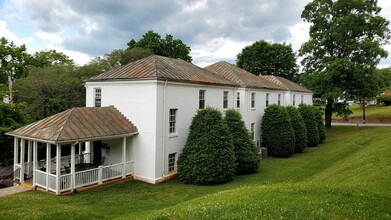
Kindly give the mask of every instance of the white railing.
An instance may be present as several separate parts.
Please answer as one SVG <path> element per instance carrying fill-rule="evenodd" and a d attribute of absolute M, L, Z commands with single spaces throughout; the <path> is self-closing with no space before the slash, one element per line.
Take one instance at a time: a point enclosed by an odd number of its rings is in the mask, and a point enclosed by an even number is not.
<path fill-rule="evenodd" d="M 94 184 L 97 183 L 99 183 L 99 179 L 98 174 L 99 168 L 95 168 L 93 169 L 86 170 L 84 171 L 76 172 L 75 175 L 75 188 L 81 187 Z"/>
<path fill-rule="evenodd" d="M 117 164 L 107 166 L 101 167 L 98 168 L 102 170 L 102 181 L 104 181 L 116 178 L 121 177 L 123 172 L 123 164 L 121 163 Z"/>
<path fill-rule="evenodd" d="M 35 176 L 35 183 L 36 185 L 41 187 L 46 188 L 46 172 L 44 172 L 39 170 L 35 170 L 34 174 Z"/>
<path fill-rule="evenodd" d="M 14 175 L 15 179 L 21 180 L 20 179 L 20 172 L 21 168 L 20 164 L 15 164 L 15 171 Z"/>
<path fill-rule="evenodd" d="M 71 181 L 72 177 L 71 174 L 65 174 L 67 175 L 62 175 L 60 181 L 60 190 L 61 192 L 70 190 L 72 189 L 72 185 Z"/>

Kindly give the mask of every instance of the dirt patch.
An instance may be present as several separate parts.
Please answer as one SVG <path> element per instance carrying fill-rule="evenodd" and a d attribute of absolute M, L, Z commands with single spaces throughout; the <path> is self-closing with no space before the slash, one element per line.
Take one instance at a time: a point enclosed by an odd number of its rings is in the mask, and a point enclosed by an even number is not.
<path fill-rule="evenodd" d="M 378 124 L 391 124 L 391 117 L 366 117 L 366 121 L 365 122 L 369 124 L 369 123 Z M 349 117 L 347 120 L 343 119 L 332 119 L 332 122 L 337 123 L 359 123 L 359 124 L 363 123 L 362 117 L 360 116 L 356 116 L 358 117 Z"/>

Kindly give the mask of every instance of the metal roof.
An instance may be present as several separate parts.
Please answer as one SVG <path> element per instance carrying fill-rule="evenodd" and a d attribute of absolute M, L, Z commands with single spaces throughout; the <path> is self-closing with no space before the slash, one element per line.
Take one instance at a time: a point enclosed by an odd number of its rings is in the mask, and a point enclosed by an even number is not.
<path fill-rule="evenodd" d="M 312 93 L 312 91 L 291 81 L 285 78 L 277 76 L 271 75 L 262 75 L 260 77 L 276 84 L 282 87 L 286 90 L 299 92 Z"/>
<path fill-rule="evenodd" d="M 86 80 L 87 82 L 94 81 L 121 80 L 136 80 L 155 79 L 162 80 L 208 84 L 224 85 L 233 86 L 239 86 L 222 77 L 195 65 L 189 62 L 177 59 L 154 55 L 150 56 L 117 68 L 103 73 L 99 75 Z"/>
<path fill-rule="evenodd" d="M 112 106 L 106 107 L 80 107 L 69 109 L 31 124 L 24 126 L 6 134 L 13 136 L 33 140 L 41 141 L 55 144 L 60 143 L 67 143 L 79 141 L 84 141 L 95 140 L 118 137 L 129 136 L 137 134 L 138 132 L 137 128 L 118 110 Z"/>
<path fill-rule="evenodd" d="M 225 61 L 221 61 L 204 68 L 227 79 L 234 83 L 238 84 L 242 87 L 251 88 L 270 89 L 275 90 L 286 90 L 286 89 L 276 84 L 255 75 L 249 72 Z"/>

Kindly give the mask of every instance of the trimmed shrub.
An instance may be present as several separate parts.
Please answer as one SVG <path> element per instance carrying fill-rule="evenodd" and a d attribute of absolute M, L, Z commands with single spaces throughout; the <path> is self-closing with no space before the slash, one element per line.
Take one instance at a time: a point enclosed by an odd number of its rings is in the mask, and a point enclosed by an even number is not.
<path fill-rule="evenodd" d="M 226 125 L 223 121 L 222 113 L 215 109 L 208 108 L 198 111 L 193 118 L 186 144 L 181 153 L 178 160 L 178 170 L 179 180 L 185 183 L 201 185 L 209 185 L 227 182 L 231 180 L 234 176 L 236 167 L 235 162 L 234 149 L 231 136 Z"/>
<path fill-rule="evenodd" d="M 307 131 L 308 148 L 309 147 L 316 147 L 319 142 L 319 135 L 318 128 L 314 113 L 312 109 L 312 106 L 303 104 L 300 104 L 298 109 L 305 123 Z"/>
<path fill-rule="evenodd" d="M 302 153 L 305 148 L 308 144 L 307 136 L 307 132 L 305 123 L 300 113 L 296 108 L 292 106 L 287 106 L 286 109 L 290 119 L 291 124 L 293 128 L 295 136 L 295 148 L 294 152 L 297 153 Z"/>
<path fill-rule="evenodd" d="M 318 107 L 313 106 L 313 110 L 317 125 L 319 137 L 319 143 L 322 143 L 326 138 L 326 133 L 324 124 L 322 116 L 322 110 Z"/>
<path fill-rule="evenodd" d="M 262 134 L 264 146 L 268 149 L 268 154 L 275 157 L 289 157 L 294 154 L 295 144 L 295 138 L 293 129 L 290 123 L 289 117 L 287 112 L 284 107 L 273 104 L 265 109 L 264 115 L 262 119 Z"/>
<path fill-rule="evenodd" d="M 230 109 L 225 112 L 224 122 L 227 126 L 230 133 L 232 137 L 235 155 L 236 161 L 236 174 L 246 174 L 253 173 L 257 172 L 259 167 L 260 161 L 260 157 L 257 151 L 259 151 L 251 137 L 250 133 L 246 127 L 241 115 L 237 110 Z"/>

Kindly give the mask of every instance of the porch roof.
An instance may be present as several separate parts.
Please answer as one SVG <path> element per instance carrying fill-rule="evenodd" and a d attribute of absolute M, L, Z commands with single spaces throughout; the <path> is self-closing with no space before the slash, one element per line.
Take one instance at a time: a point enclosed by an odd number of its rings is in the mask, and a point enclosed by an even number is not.
<path fill-rule="evenodd" d="M 7 135 L 55 144 L 64 143 L 70 143 L 80 141 L 88 141 L 118 137 L 131 136 L 138 133 L 137 127 L 132 124 L 122 113 L 113 106 L 106 107 L 79 107 L 70 109 L 17 129 L 6 134 Z"/>

